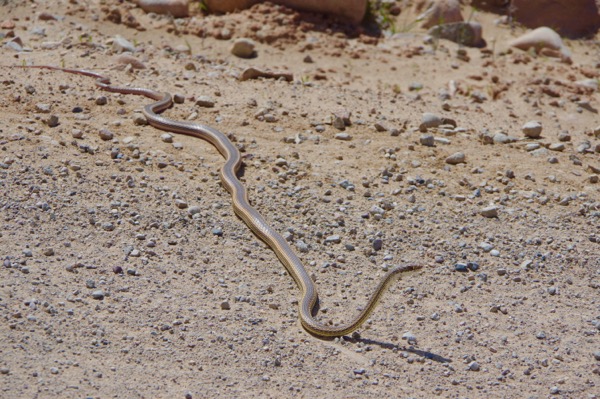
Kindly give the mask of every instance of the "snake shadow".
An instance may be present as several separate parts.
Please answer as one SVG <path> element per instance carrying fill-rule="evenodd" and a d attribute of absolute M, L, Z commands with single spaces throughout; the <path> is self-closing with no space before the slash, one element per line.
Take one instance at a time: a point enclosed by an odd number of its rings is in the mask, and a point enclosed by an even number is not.
<path fill-rule="evenodd" d="M 392 343 L 386 342 L 365 338 L 355 338 L 344 336 L 344 339 L 347 341 L 356 343 L 360 342 L 366 345 L 376 345 L 381 347 L 381 348 L 393 350 L 395 349 L 399 351 L 408 352 L 413 354 L 424 358 L 430 360 L 440 363 L 451 363 L 453 360 L 431 352 L 417 349 L 413 347 L 406 348 Z"/>
<path fill-rule="evenodd" d="M 405 348 L 393 343 L 380 341 L 366 338 L 362 338 L 359 334 L 354 333 L 351 337 L 347 335 L 340 337 L 345 341 L 353 343 L 362 343 L 366 345 L 375 345 L 384 349 L 395 350 L 412 353 L 412 354 L 440 363 L 451 363 L 452 360 L 431 352 L 417 349 L 413 347 Z M 311 312 L 314 317 L 319 312 L 320 306 L 320 302 L 318 299 Z M 312 336 L 321 340 L 333 341 L 335 337 L 323 337 L 307 332 Z"/>

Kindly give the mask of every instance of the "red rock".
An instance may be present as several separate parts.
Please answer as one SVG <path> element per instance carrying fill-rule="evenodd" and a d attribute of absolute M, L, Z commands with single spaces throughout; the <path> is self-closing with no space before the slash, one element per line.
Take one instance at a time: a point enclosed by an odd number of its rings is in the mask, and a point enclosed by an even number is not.
<path fill-rule="evenodd" d="M 560 35 L 573 38 L 591 35 L 595 34 L 600 27 L 600 19 L 599 2 L 596 0 L 513 0 L 511 6 L 514 10 L 513 16 L 517 21 L 530 28 L 536 28 L 542 26 L 552 26 Z"/>
<path fill-rule="evenodd" d="M 5 20 L 0 24 L 0 28 L 3 29 L 8 29 L 6 30 L 14 29 L 16 25 L 15 25 L 14 21 L 10 20 Z"/>
<path fill-rule="evenodd" d="M 330 14 L 335 15 L 352 23 L 358 23 L 362 21 L 366 12 L 367 6 L 367 0 L 271 0 L 272 3 L 283 5 L 291 8 L 305 11 Z M 211 12 L 218 12 L 225 13 L 248 8 L 255 4 L 262 2 L 261 0 L 206 0 L 206 5 Z"/>

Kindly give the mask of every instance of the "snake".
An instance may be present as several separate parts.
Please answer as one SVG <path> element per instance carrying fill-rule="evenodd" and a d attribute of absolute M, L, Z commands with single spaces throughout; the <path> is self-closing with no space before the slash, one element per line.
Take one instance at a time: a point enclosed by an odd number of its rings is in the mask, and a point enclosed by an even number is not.
<path fill-rule="evenodd" d="M 213 145 L 224 158 L 225 162 L 220 169 L 220 179 L 222 184 L 231 195 L 234 212 L 252 231 L 257 236 L 271 248 L 301 291 L 301 298 L 298 302 L 300 323 L 305 330 L 318 337 L 339 337 L 350 334 L 362 326 L 375 309 L 384 293 L 402 274 L 422 269 L 422 265 L 410 264 L 395 267 L 388 271 L 376 286 L 365 306 L 360 309 L 357 315 L 345 324 L 326 324 L 316 319 L 314 315 L 318 301 L 318 292 L 313 280 L 286 240 L 281 236 L 249 202 L 246 188 L 238 178 L 237 173 L 242 163 L 242 158 L 238 149 L 224 133 L 210 126 L 190 121 L 175 121 L 159 114 L 173 105 L 172 94 L 139 87 L 121 87 L 112 85 L 109 77 L 87 70 L 58 67 L 46 65 L 29 65 L 19 67 L 49 69 L 96 78 L 95 85 L 106 92 L 143 96 L 155 101 L 144 106 L 142 111 L 148 123 L 153 127 L 163 131 L 195 137 L 206 141 Z"/>

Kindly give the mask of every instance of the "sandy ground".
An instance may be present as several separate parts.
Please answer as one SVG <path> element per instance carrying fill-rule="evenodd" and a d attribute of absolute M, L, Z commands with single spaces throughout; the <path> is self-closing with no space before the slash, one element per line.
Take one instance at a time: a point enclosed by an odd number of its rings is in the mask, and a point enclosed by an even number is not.
<path fill-rule="evenodd" d="M 568 41 L 573 64 L 508 49 L 505 43 L 525 30 L 493 24 L 497 16 L 478 12 L 472 16 L 483 24 L 486 49 L 462 48 L 448 40 L 424 44 L 424 32 L 411 25 L 409 13 L 398 16 L 397 35 L 383 38 L 318 17 L 270 6 L 257 7 L 236 15 L 204 16 L 197 11 L 186 21 L 150 15 L 114 0 L 2 2 L 0 15 L 16 25 L 2 30 L 19 36 L 28 51 L 16 52 L 3 46 L 0 106 L 0 398 L 209 398 L 213 397 L 584 398 L 600 398 L 600 164 L 599 93 L 576 82 L 600 76 L 599 39 Z M 222 158 L 208 143 L 188 137 L 163 138 L 164 133 L 141 123 L 145 98 L 101 92 L 90 77 L 13 66 L 42 64 L 87 69 L 110 76 L 115 84 L 147 87 L 180 95 L 186 100 L 166 112 L 172 118 L 203 122 L 231 135 L 244 152 L 243 180 L 253 205 L 290 240 L 320 289 L 320 318 L 341 324 L 361 307 L 387 267 L 417 262 L 425 267 L 393 286 L 369 321 L 352 337 L 321 339 L 305 333 L 298 320 L 299 290 L 273 253 L 233 213 L 230 197 L 217 178 Z M 147 68 L 139 70 L 119 65 L 113 44 L 118 34 L 137 47 L 135 55 Z M 262 79 L 241 81 L 237 78 L 248 65 L 293 73 L 293 81 Z M 426 111 L 455 121 L 457 125 L 429 129 L 435 145 L 422 145 L 421 117 Z M 257 42 L 256 58 L 242 59 L 230 54 L 231 39 L 248 36 Z M 534 119 L 544 126 L 539 139 L 526 139 L 520 127 Z M 333 113 L 349 113 L 351 123 L 343 132 L 331 124 Z M 511 144 L 486 143 L 498 131 L 516 139 Z M 444 159 L 459 151 L 466 162 L 451 166 Z M 209 108 L 196 104 L 203 95 L 215 104 Z M 491 205 L 497 217 L 481 215 Z"/>

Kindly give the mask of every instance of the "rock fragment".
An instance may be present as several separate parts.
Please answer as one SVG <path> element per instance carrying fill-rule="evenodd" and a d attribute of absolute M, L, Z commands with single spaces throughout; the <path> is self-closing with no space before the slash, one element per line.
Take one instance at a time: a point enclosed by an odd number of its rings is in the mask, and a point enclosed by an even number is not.
<path fill-rule="evenodd" d="M 256 46 L 255 42 L 248 38 L 237 38 L 233 43 L 230 52 L 234 55 L 241 58 L 251 58 L 256 56 L 255 46 Z"/>

